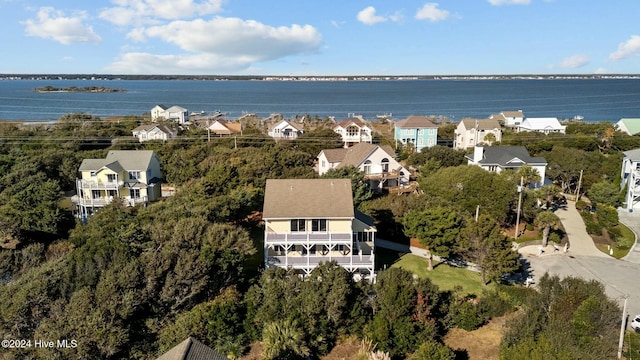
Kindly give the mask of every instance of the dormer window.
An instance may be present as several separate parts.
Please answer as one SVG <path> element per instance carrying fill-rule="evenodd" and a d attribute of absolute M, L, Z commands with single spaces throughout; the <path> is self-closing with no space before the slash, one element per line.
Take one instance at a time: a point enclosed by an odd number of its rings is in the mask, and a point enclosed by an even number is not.
<path fill-rule="evenodd" d="M 140 171 L 129 171 L 128 174 L 130 180 L 139 180 L 141 178 L 141 174 Z"/>

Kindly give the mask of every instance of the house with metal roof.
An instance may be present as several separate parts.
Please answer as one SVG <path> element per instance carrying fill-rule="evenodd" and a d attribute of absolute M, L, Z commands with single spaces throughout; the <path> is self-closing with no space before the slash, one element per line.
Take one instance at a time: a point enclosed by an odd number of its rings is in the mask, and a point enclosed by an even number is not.
<path fill-rule="evenodd" d="M 348 147 L 358 143 L 372 143 L 372 128 L 365 122 L 357 118 L 350 118 L 342 121 L 333 126 L 334 132 L 340 134 L 345 145 L 345 147 Z"/>
<path fill-rule="evenodd" d="M 399 186 L 408 183 L 410 178 L 410 171 L 395 160 L 395 151 L 388 145 L 381 146 L 365 143 L 358 143 L 348 148 L 332 149 L 325 149 L 321 151 L 317 157 L 317 169 L 319 175 L 323 175 L 332 168 L 339 168 L 349 166 L 353 166 L 361 170 L 365 174 L 365 178 L 369 181 L 369 188 L 373 190 Z"/>
<path fill-rule="evenodd" d="M 634 149 L 623 152 L 623 159 L 621 173 L 621 189 L 626 189 L 624 208 L 631 211 L 635 210 L 640 211 L 640 149 Z"/>
<path fill-rule="evenodd" d="M 139 126 L 132 130 L 132 133 L 134 137 L 138 138 L 139 142 L 143 142 L 153 140 L 161 140 L 165 141 L 172 138 L 176 138 L 177 132 L 162 124 L 144 124 Z"/>
<path fill-rule="evenodd" d="M 353 204 L 351 179 L 268 179 L 266 183 L 262 218 L 265 226 L 264 243 L 264 262 L 267 267 L 275 266 L 294 269 L 303 275 L 308 275 L 318 265 L 325 262 L 334 261 L 352 273 L 356 279 L 366 278 L 370 279 L 374 277 L 376 229 L 373 225 L 372 219 L 356 211 Z"/>
<path fill-rule="evenodd" d="M 71 199 L 78 211 L 78 217 L 85 219 L 97 210 L 107 205 L 115 199 L 121 199 L 126 206 L 144 205 L 161 198 L 161 178 L 160 161 L 154 151 L 148 150 L 110 150 L 105 159 L 84 159 L 79 168 L 80 178 L 76 179 L 76 194 Z"/>
<path fill-rule="evenodd" d="M 397 142 L 413 147 L 415 151 L 419 151 L 423 148 L 435 146 L 437 143 L 437 133 L 438 127 L 425 116 L 418 116 L 412 115 L 398 122 L 395 125 L 394 137 Z"/>
<path fill-rule="evenodd" d="M 459 123 L 454 133 L 454 149 L 464 149 L 471 148 L 479 144 L 484 144 L 491 145 L 496 142 L 501 142 L 502 138 L 502 130 L 499 122 L 495 119 L 486 119 L 464 118 Z"/>
<path fill-rule="evenodd" d="M 471 156 L 467 156 L 468 164 L 479 166 L 485 170 L 499 173 L 505 170 L 512 170 L 516 171 L 524 165 L 528 165 L 537 171 L 540 176 L 540 182 L 531 185 L 536 188 L 541 187 L 544 183 L 545 179 L 547 162 L 545 158 L 541 157 L 531 157 L 524 146 L 493 146 L 487 147 L 478 145 L 474 147 L 474 152 Z"/>
<path fill-rule="evenodd" d="M 526 118 L 521 124 L 517 126 L 517 132 L 538 132 L 546 134 L 553 133 L 560 133 L 564 134 L 566 130 L 566 126 L 561 125 L 558 119 L 554 117 L 555 118 Z"/>
<path fill-rule="evenodd" d="M 640 118 L 624 118 L 615 123 L 615 127 L 616 129 L 625 133 L 629 135 L 635 135 L 640 134 Z"/>

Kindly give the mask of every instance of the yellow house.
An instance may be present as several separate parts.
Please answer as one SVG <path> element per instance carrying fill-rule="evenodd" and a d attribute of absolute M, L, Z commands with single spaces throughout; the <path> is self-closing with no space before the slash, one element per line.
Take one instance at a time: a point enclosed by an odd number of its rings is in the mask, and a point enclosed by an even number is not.
<path fill-rule="evenodd" d="M 122 199 L 125 205 L 130 206 L 141 204 L 145 205 L 161 198 L 161 174 L 159 157 L 152 151 L 146 150 L 125 150 L 119 151 L 113 150 L 108 152 L 106 159 L 84 159 L 79 168 L 80 178 L 76 180 L 77 193 L 72 198 L 72 202 L 77 206 L 79 218 L 85 219 L 92 214 L 95 210 L 105 206 L 115 199 Z"/>
<path fill-rule="evenodd" d="M 263 214 L 265 226 L 264 259 L 266 267 L 275 266 L 294 269 L 305 275 L 309 274 L 319 263 L 334 261 L 354 274 L 354 279 L 365 278 L 373 279 L 375 259 L 374 243 L 376 231 L 371 219 L 353 209 L 351 179 L 269 179 L 266 184 Z"/>

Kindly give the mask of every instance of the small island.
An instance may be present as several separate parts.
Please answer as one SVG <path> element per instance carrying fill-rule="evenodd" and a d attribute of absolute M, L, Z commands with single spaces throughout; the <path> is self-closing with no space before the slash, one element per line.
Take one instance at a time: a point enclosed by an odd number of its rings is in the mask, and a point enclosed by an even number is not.
<path fill-rule="evenodd" d="M 126 92 L 126 89 L 118 89 L 99 86 L 77 87 L 73 86 L 64 88 L 58 88 L 53 86 L 47 85 L 49 86 L 39 87 L 34 90 L 37 92 L 88 92 L 103 93 L 122 92 Z"/>

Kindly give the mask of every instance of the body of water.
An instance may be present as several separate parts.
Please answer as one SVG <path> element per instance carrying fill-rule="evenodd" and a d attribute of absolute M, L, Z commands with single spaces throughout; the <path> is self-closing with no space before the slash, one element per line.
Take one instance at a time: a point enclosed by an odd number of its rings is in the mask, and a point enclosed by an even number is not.
<path fill-rule="evenodd" d="M 142 115 L 158 104 L 168 106 L 177 105 L 187 108 L 189 112 L 212 112 L 218 110 L 227 113 L 230 120 L 246 113 L 254 113 L 265 118 L 273 113 L 281 113 L 287 118 L 302 115 L 334 116 L 338 120 L 344 119 L 351 113 L 359 114 L 368 119 L 375 119 L 376 115 L 391 113 L 394 120 L 402 119 L 410 115 L 433 115 L 446 116 L 455 121 L 468 117 L 485 118 L 492 114 L 510 110 L 522 110 L 527 117 L 553 117 L 569 119 L 579 115 L 586 121 L 616 121 L 621 118 L 640 117 L 640 79 L 556 79 L 536 80 L 515 79 L 511 80 L 407 80 L 385 81 L 259 81 L 165 80 L 0 80 L 0 120 L 55 120 L 68 113 L 86 113 L 102 117 L 122 115 Z M 59 88 L 99 86 L 128 90 L 114 93 L 35 92 L 35 88 L 49 85 Z"/>

